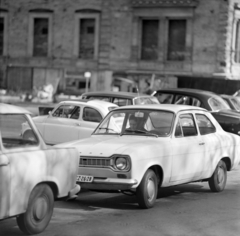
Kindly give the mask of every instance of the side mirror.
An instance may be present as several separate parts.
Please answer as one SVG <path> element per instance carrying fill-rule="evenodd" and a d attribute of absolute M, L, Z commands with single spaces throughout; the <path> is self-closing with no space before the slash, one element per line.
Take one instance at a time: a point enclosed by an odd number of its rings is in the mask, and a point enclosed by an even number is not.
<path fill-rule="evenodd" d="M 52 116 L 52 111 L 50 111 L 48 112 L 49 116 Z"/>

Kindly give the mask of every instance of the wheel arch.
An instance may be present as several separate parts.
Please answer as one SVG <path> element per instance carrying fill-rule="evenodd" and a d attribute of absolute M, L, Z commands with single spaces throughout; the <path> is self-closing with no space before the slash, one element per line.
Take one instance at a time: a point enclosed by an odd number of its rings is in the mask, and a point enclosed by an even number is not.
<path fill-rule="evenodd" d="M 224 162 L 227 168 L 227 171 L 230 171 L 231 169 L 231 159 L 228 157 L 223 157 L 221 160 Z"/>
<path fill-rule="evenodd" d="M 154 171 L 157 177 L 158 181 L 158 186 L 161 186 L 163 181 L 164 173 L 162 167 L 158 165 L 154 165 L 152 166 L 151 166 L 147 169 L 150 169 Z"/>

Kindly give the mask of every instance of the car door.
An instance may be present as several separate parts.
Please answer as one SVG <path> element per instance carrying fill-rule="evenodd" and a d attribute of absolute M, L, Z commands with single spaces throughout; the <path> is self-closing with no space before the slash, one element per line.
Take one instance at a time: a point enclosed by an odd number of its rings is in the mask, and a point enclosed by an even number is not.
<path fill-rule="evenodd" d="M 224 145 L 223 138 L 217 131 L 216 133 L 216 128 L 211 121 L 209 117 L 205 114 L 196 113 L 195 115 L 200 134 L 202 137 L 205 149 L 205 161 L 204 170 L 202 174 L 202 178 L 204 178 L 209 177 L 209 173 L 212 173 L 212 170 L 216 167 L 212 164 L 214 164 L 214 159 L 216 158 L 218 159 L 221 155 L 222 150 L 221 152 L 222 146 L 220 145 Z"/>
<path fill-rule="evenodd" d="M 9 216 L 9 207 L 10 201 L 9 203 L 10 189 L 10 175 L 9 177 L 10 171 L 10 163 L 8 158 L 2 151 L 0 146 L 0 219 L 3 219 Z M 0 137 L 1 139 L 1 134 Z"/>
<path fill-rule="evenodd" d="M 194 117 L 192 113 L 183 113 L 178 116 L 175 130 L 174 135 L 172 138 L 172 171 L 170 180 L 171 182 L 182 183 L 200 179 L 203 169 L 203 165 L 205 157 L 205 153 L 204 144 L 202 138 L 199 134 L 197 130 L 195 121 Z"/>
<path fill-rule="evenodd" d="M 82 110 L 81 114 L 80 115 L 80 119 L 82 120 L 81 124 L 82 128 L 78 133 L 79 139 L 90 137 L 92 133 L 101 121 L 103 119 L 103 115 L 96 109 L 92 107 L 86 105 Z"/>
<path fill-rule="evenodd" d="M 55 144 L 76 140 L 79 138 L 79 129 L 81 129 L 81 124 L 80 117 L 79 115 L 81 110 L 81 106 L 79 104 L 78 106 L 69 104 L 63 104 L 65 105 L 60 105 L 46 120 L 44 126 L 44 130 L 43 135 L 44 139 L 47 144 Z"/>

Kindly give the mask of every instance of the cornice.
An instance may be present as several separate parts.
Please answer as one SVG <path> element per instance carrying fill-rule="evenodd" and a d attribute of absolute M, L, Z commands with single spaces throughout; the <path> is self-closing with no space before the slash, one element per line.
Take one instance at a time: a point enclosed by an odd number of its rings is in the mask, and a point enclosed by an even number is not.
<path fill-rule="evenodd" d="M 133 8 L 137 8 L 154 7 L 195 7 L 198 5 L 199 1 L 200 0 L 131 0 L 131 4 Z"/>

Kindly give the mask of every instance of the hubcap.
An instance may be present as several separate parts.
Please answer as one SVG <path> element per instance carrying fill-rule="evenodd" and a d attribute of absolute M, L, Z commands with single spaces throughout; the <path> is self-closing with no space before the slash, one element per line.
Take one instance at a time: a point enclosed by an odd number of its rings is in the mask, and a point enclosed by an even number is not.
<path fill-rule="evenodd" d="M 155 186 L 154 181 L 150 178 L 149 180 L 148 178 L 147 188 L 148 200 L 151 201 L 152 201 L 155 195 Z"/>
<path fill-rule="evenodd" d="M 48 208 L 47 200 L 44 198 L 42 197 L 37 199 L 35 205 L 34 203 L 33 215 L 34 219 L 38 221 L 42 220 L 44 218 L 47 213 L 47 206 Z"/>
<path fill-rule="evenodd" d="M 219 166 L 218 171 L 217 178 L 218 184 L 223 184 L 224 182 L 225 177 L 224 170 L 220 167 Z"/>

